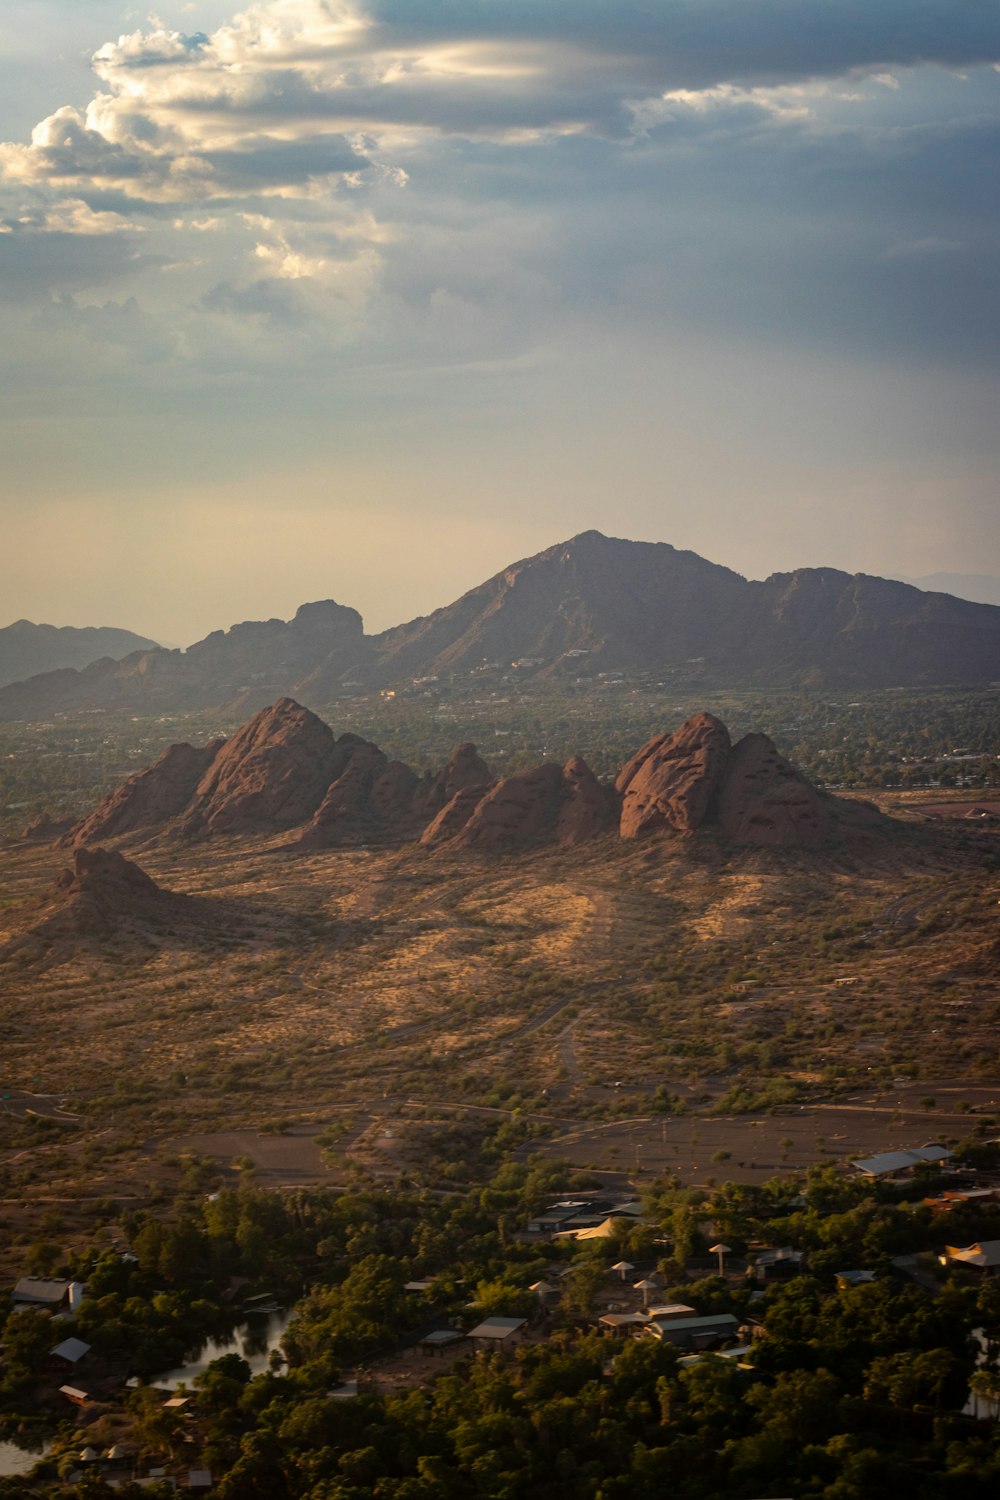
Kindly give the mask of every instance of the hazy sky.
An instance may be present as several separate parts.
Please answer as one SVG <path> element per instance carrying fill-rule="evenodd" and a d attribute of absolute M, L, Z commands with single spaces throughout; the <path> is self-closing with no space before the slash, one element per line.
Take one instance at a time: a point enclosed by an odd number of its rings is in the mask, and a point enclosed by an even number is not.
<path fill-rule="evenodd" d="M 278 0 L 238 9 L 215 0 L 163 3 L 155 14 L 109 0 L 6 0 L 0 23 L 0 355 L 3 515 L 0 618 L 125 625 L 182 644 L 241 618 L 291 614 L 300 601 L 335 596 L 379 629 L 445 602 L 511 561 L 587 528 L 691 548 L 752 576 L 812 563 L 880 573 L 1000 572 L 998 316 L 1000 309 L 1000 5 L 990 0 Z"/>

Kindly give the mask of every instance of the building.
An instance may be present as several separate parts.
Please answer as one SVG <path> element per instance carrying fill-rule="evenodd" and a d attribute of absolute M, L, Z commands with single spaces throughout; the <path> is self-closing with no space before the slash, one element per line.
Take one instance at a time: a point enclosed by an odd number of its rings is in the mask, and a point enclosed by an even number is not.
<path fill-rule="evenodd" d="M 851 1165 L 862 1175 L 873 1179 L 890 1180 L 911 1175 L 916 1169 L 927 1166 L 940 1166 L 952 1159 L 952 1152 L 938 1143 L 929 1143 L 924 1146 L 881 1153 L 870 1158 L 852 1160 Z"/>

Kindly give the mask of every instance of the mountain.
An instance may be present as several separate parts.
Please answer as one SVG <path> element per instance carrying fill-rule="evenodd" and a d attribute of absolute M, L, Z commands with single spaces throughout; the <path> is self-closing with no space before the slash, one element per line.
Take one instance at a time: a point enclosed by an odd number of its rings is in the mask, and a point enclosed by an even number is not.
<path fill-rule="evenodd" d="M 823 794 L 781 756 L 766 735 L 749 734 L 733 746 L 726 726 L 707 712 L 695 715 L 674 731 L 653 738 L 623 766 L 613 785 L 602 785 L 579 755 L 563 766 L 551 762 L 496 781 L 471 744 L 459 747 L 441 771 L 421 777 L 401 762 L 390 762 L 378 746 L 349 733 L 337 738 L 318 716 L 287 697 L 260 711 L 229 739 L 203 748 L 174 745 L 153 765 L 134 774 L 61 839 L 78 850 L 99 840 L 136 833 L 192 842 L 227 836 L 288 834 L 284 849 L 306 851 L 364 846 L 443 845 L 489 855 L 578 845 L 611 832 L 628 841 L 666 836 L 685 839 L 706 831 L 731 844 L 809 848 L 845 842 L 858 833 L 884 832 L 894 825 L 872 806 Z"/>
<path fill-rule="evenodd" d="M 917 578 L 905 578 L 901 580 L 923 590 L 941 592 L 971 601 L 1000 606 L 1000 577 L 981 574 L 961 574 L 945 572 L 937 572 Z"/>
<path fill-rule="evenodd" d="M 155 642 L 129 631 L 108 627 L 56 627 L 21 619 L 0 629 L 0 686 L 59 669 L 79 669 L 102 658 L 118 660 L 132 653 L 158 649 Z"/>
<path fill-rule="evenodd" d="M 717 687 L 808 685 L 850 689 L 990 682 L 1000 676 L 1000 607 L 925 592 L 901 582 L 818 567 L 753 580 L 667 544 L 619 540 L 590 531 L 512 565 L 433 614 L 367 637 L 359 613 L 329 600 L 302 606 L 291 621 L 250 621 L 210 635 L 184 652 L 156 649 L 36 677 L 0 688 L 0 720 L 40 718 L 55 712 L 107 707 L 139 713 L 222 707 L 249 712 L 283 694 L 320 707 L 343 692 L 406 685 L 419 678 L 457 677 L 486 668 L 499 675 L 515 670 L 519 680 L 644 669 Z"/>

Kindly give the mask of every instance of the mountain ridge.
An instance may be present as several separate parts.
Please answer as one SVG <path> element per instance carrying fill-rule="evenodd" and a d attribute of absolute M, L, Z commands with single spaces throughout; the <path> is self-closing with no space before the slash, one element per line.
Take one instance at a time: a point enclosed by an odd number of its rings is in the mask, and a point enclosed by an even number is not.
<path fill-rule="evenodd" d="M 134 652 L 160 649 L 152 639 L 122 628 L 105 626 L 61 627 L 19 619 L 0 629 L 0 687 L 53 670 L 82 668 L 102 658 L 118 660 Z"/>
<path fill-rule="evenodd" d="M 803 686 L 856 689 L 898 686 L 975 685 L 1000 679 L 1000 607 L 922 591 L 902 581 L 826 568 L 801 568 L 756 581 L 668 543 L 608 538 L 592 529 L 507 566 L 448 605 L 377 634 L 366 636 L 359 612 L 329 599 L 300 606 L 292 620 L 247 621 L 210 634 L 183 652 L 159 648 L 38 676 L 0 688 L 0 721 L 96 708 L 146 712 L 208 708 L 251 711 L 284 694 L 319 708 L 346 691 L 374 691 L 457 674 L 516 672 L 517 680 L 639 670 L 693 676 L 702 687 Z"/>

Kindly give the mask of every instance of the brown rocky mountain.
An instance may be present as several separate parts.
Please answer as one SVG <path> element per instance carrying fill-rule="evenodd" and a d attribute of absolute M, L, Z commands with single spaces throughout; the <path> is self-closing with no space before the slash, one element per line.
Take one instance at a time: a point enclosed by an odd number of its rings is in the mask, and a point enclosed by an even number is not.
<path fill-rule="evenodd" d="M 419 775 L 400 761 L 389 761 L 377 745 L 349 732 L 337 738 L 317 716 L 287 697 L 258 713 L 228 740 L 199 748 L 173 746 L 154 765 L 128 779 L 64 836 L 63 843 L 78 847 L 96 839 L 139 833 L 189 840 L 225 835 L 291 834 L 287 849 L 317 850 L 375 845 L 445 845 L 486 854 L 582 843 L 612 831 L 628 841 L 656 836 L 690 837 L 702 830 L 735 844 L 811 847 L 836 843 L 856 829 L 890 826 L 873 807 L 823 794 L 781 756 L 766 735 L 750 734 L 733 746 L 725 725 L 708 713 L 695 714 L 673 732 L 653 738 L 625 763 L 613 786 L 601 784 L 582 758 L 530 768 L 496 782 L 472 745 L 461 745 L 440 772 Z"/>
<path fill-rule="evenodd" d="M 423 677 L 460 677 L 489 665 L 500 674 L 515 669 L 519 679 L 634 669 L 693 675 L 706 686 L 809 684 L 851 688 L 988 682 L 1000 675 L 1000 607 L 929 593 L 901 582 L 813 567 L 754 581 L 668 544 L 612 539 L 592 530 L 512 565 L 443 609 L 375 636 L 366 636 L 357 612 L 329 601 L 302 606 L 292 621 L 249 622 L 210 635 L 184 652 L 156 649 L 0 686 L 0 720 L 29 719 L 77 709 L 110 708 L 142 713 L 237 706 L 249 712 L 283 694 L 322 707 L 351 685 L 370 690 Z"/>
<path fill-rule="evenodd" d="M 132 653 L 159 649 L 154 641 L 127 630 L 110 627 L 55 627 L 22 619 L 0 629 L 0 686 L 59 669 L 78 669 L 104 658 L 117 661 Z"/>

